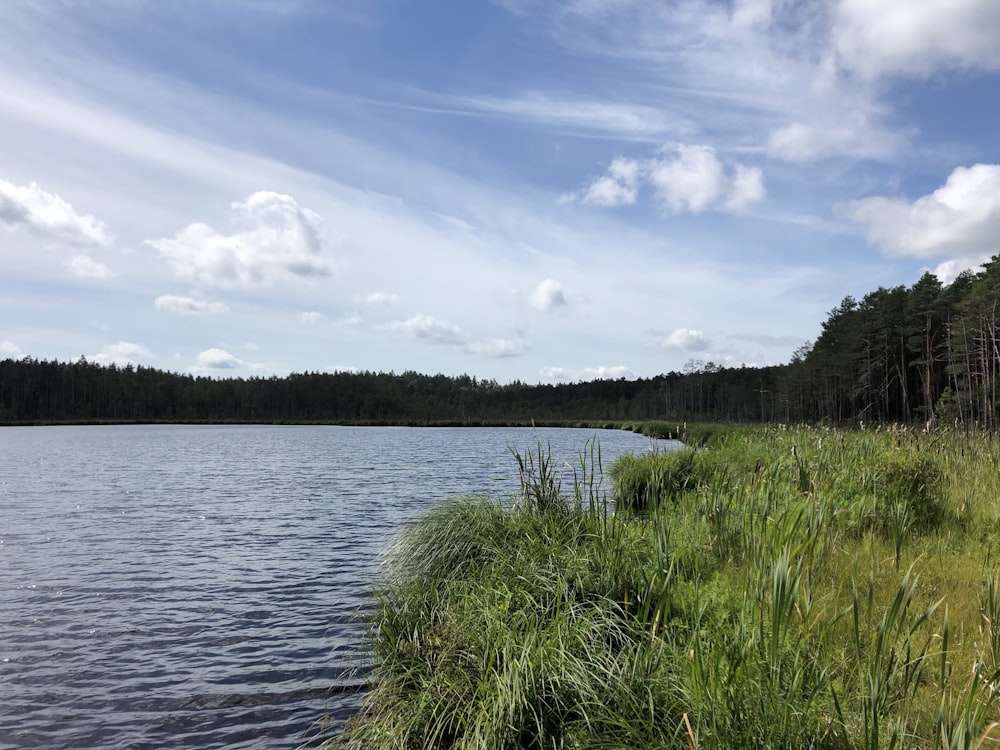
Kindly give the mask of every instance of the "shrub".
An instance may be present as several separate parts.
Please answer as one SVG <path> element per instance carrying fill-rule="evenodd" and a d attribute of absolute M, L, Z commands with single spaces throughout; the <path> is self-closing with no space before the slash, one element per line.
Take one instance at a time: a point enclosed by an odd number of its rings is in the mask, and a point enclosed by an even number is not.
<path fill-rule="evenodd" d="M 943 470 L 939 459 L 933 454 L 906 446 L 900 446 L 892 449 L 871 454 L 863 461 L 862 486 L 863 493 L 873 498 L 868 521 L 869 527 L 881 532 L 886 530 L 892 517 L 902 515 L 909 520 L 908 527 L 921 531 L 927 531 L 939 527 L 944 515 Z"/>
<path fill-rule="evenodd" d="M 697 486 L 697 451 L 689 449 L 679 451 L 650 453 L 642 456 L 625 455 L 612 466 L 611 472 L 617 506 L 634 511 L 643 511 L 655 507 L 662 501 L 675 499 L 682 493 Z"/>

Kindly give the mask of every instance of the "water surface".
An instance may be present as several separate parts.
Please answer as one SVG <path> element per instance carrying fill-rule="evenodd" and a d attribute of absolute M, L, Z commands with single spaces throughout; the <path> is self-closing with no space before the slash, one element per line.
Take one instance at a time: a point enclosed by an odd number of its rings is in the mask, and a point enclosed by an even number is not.
<path fill-rule="evenodd" d="M 343 719 L 356 709 L 364 682 L 363 623 L 359 622 L 383 546 L 400 524 L 438 499 L 460 493 L 509 493 L 517 488 L 516 465 L 508 448 L 525 451 L 549 444 L 558 463 L 574 462 L 588 440 L 598 438 L 606 467 L 619 453 L 647 451 L 652 442 L 629 432 L 566 429 L 277 427 L 267 426 L 0 427 L 0 748 L 287 748 L 316 743 L 321 718 Z"/>

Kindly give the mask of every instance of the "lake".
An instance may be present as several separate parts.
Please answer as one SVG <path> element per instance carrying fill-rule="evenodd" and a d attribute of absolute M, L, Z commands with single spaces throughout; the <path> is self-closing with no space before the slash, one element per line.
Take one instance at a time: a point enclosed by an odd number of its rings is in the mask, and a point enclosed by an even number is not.
<path fill-rule="evenodd" d="M 507 494 L 518 490 L 517 467 L 509 448 L 527 452 L 541 442 L 559 462 L 575 463 L 588 440 L 598 439 L 606 468 L 621 453 L 647 451 L 655 442 L 627 431 L 569 429 L 214 426 L 0 427 L 0 748 L 291 748 L 315 745 L 322 736 L 322 719 L 342 720 L 357 709 L 366 679 L 363 612 L 384 545 L 401 524 L 436 501 L 457 494 Z M 572 487 L 572 472 L 565 473 L 564 487 Z"/>

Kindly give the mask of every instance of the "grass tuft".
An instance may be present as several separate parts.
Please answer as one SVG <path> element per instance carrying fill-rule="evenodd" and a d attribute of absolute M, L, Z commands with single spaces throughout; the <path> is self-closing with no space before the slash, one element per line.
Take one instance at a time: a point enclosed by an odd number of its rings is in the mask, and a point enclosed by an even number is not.
<path fill-rule="evenodd" d="M 612 498 L 603 494 L 595 445 L 581 455 L 572 490 L 561 487 L 547 449 L 515 457 L 522 484 L 514 498 L 463 498 L 437 506 L 405 530 L 387 552 L 371 633 L 376 678 L 363 709 L 328 746 L 379 748 L 802 748 L 853 749 L 989 747 L 1000 741 L 1000 584 L 993 553 L 1000 543 L 1000 442 L 993 437 L 878 429 L 856 432 L 778 427 L 714 431 L 707 448 L 622 457 L 610 471 Z"/>

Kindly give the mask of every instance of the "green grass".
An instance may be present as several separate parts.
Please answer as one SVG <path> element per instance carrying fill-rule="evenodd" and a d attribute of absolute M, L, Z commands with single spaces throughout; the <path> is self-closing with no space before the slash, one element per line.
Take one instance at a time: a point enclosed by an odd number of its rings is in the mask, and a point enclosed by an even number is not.
<path fill-rule="evenodd" d="M 375 678 L 363 710 L 329 746 L 380 748 L 863 748 L 968 748 L 1000 745 L 1000 573 L 1000 441 L 990 437 L 894 430 L 843 432 L 824 429 L 757 428 L 710 431 L 709 449 L 624 457 L 611 468 L 614 493 L 606 498 L 598 481 L 596 448 L 581 456 L 573 488 L 559 487 L 546 450 L 515 457 L 522 491 L 510 498 L 465 498 L 440 505 L 406 529 L 387 553 L 371 631 Z"/>

